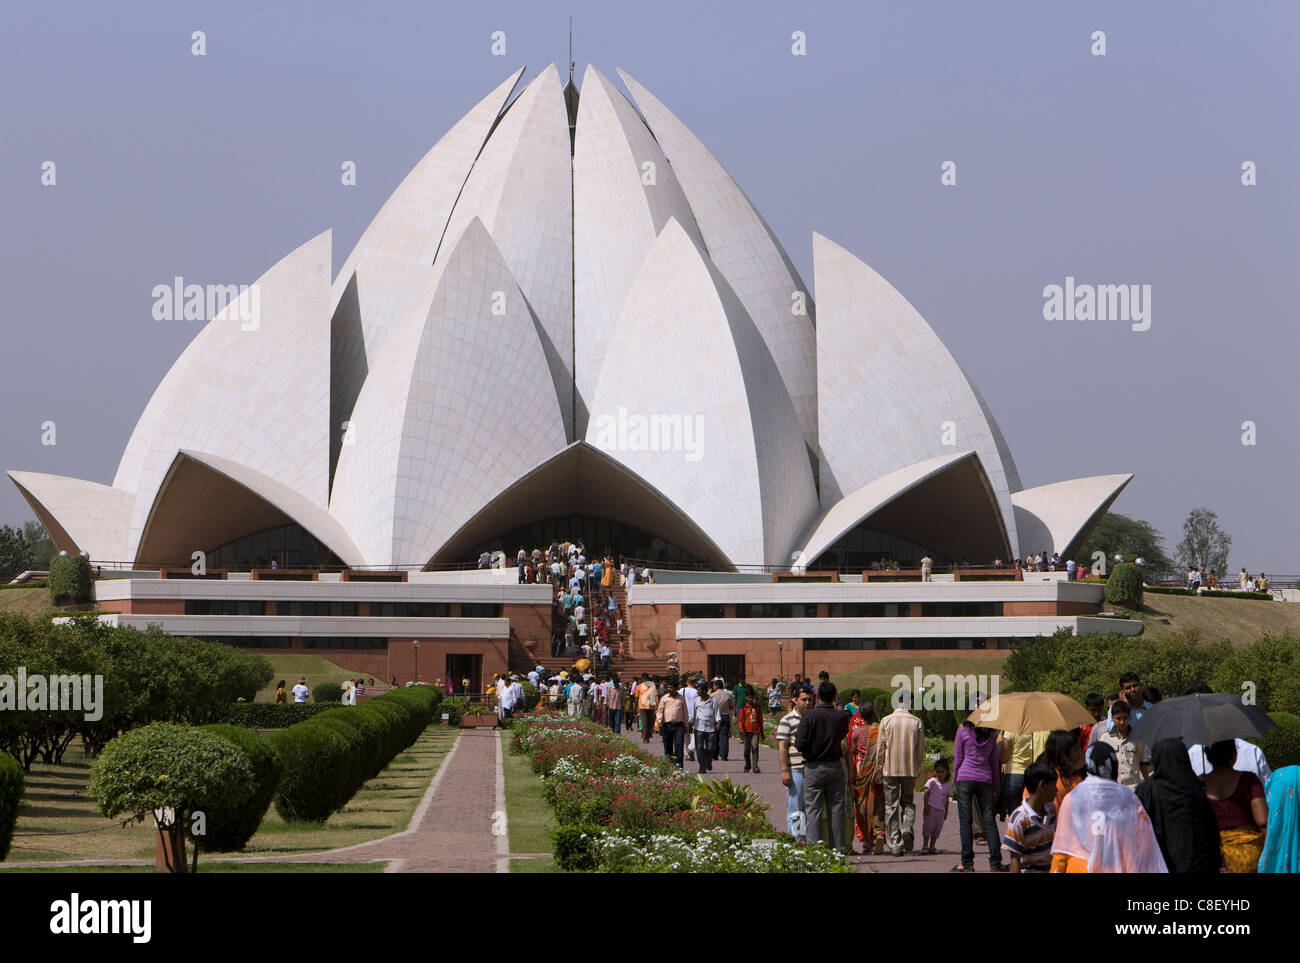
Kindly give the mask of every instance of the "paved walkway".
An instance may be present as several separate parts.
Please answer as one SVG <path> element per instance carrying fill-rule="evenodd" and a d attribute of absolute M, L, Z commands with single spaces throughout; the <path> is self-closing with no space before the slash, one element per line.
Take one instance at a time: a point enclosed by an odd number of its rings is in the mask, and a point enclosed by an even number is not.
<path fill-rule="evenodd" d="M 508 851 L 501 738 L 497 730 L 488 729 L 463 729 L 420 801 L 407 830 L 380 839 L 329 851 L 261 857 L 211 857 L 223 862 L 354 863 L 388 861 L 386 872 L 426 873 L 430 872 L 471 873 L 508 872 Z M 147 860 L 96 861 L 69 861 L 15 864 L 24 867 L 94 865 L 151 865 Z"/>
<path fill-rule="evenodd" d="M 918 850 L 900 857 L 860 855 L 851 856 L 851 861 L 861 872 L 914 873 L 946 872 L 961 859 L 956 799 L 950 803 L 949 815 L 938 843 L 939 855 L 920 855 L 923 794 L 919 785 L 915 800 L 917 809 L 915 843 Z M 743 740 L 731 738 L 728 761 L 713 760 L 711 778 L 729 777 L 733 783 L 746 784 L 761 795 L 770 806 L 769 817 L 774 827 L 785 832 L 786 788 L 781 784 L 780 767 L 776 751 L 764 745 L 760 749 L 760 774 L 744 773 Z M 656 755 L 663 754 L 663 743 L 658 735 L 652 735 L 649 745 L 642 745 L 640 732 L 632 731 L 629 736 L 640 747 Z M 975 850 L 975 866 L 978 873 L 988 873 L 988 852 L 986 846 L 976 845 Z M 684 771 L 698 773 L 698 764 L 687 761 Z M 1004 831 L 1006 823 L 998 823 L 999 832 Z M 846 805 L 851 805 L 851 796 L 846 795 Z M 860 840 L 853 845 L 860 850 L 862 846 Z"/>

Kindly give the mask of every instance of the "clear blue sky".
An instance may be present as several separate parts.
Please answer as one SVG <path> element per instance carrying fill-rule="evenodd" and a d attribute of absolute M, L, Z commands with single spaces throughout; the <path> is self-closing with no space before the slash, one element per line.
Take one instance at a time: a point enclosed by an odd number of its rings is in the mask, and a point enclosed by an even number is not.
<path fill-rule="evenodd" d="M 981 389 L 1004 430 L 1027 487 L 1088 474 L 1135 472 L 1115 510 L 1155 523 L 1172 551 L 1189 508 L 1211 506 L 1234 539 L 1229 568 L 1300 574 L 1300 440 L 1294 391 L 1299 343 L 1293 289 L 1300 219 L 1300 125 L 1296 125 L 1300 7 L 1292 3 L 842 3 L 506 3 L 502 4 L 214 3 L 26 4 L 7 10 L 1 37 L 0 259 L 4 283 L 4 373 L 0 383 L 0 466 L 111 481 L 126 441 L 151 392 L 200 324 L 153 321 L 151 288 L 178 275 L 204 283 L 249 282 L 309 237 L 333 226 L 336 267 L 404 173 L 461 114 L 516 68 L 566 64 L 568 15 L 574 15 L 578 77 L 589 60 L 613 79 L 621 66 L 649 88 L 704 141 L 756 203 L 811 285 L 810 231 L 825 233 L 880 271 L 920 310 Z M 1152 329 L 1135 333 L 1123 322 L 1045 322 L 1042 289 L 1069 276 L 1081 282 L 1152 285 Z M 7 479 L 0 486 L 0 521 L 16 523 L 33 515 Z M 957 162 L 957 187 L 939 185 L 940 163 Z M 339 167 L 355 160 L 359 185 L 342 187 Z M 206 31 L 207 56 L 190 55 L 192 31 Z M 1090 55 L 1092 31 L 1106 31 L 1107 56 Z M 57 445 L 41 446 L 41 422 L 57 423 Z M 43 161 L 57 163 L 57 186 L 40 185 Z M 791 55 L 792 31 L 807 33 L 807 56 Z M 1258 185 L 1241 185 L 1241 163 L 1256 162 Z M 492 31 L 506 32 L 507 56 L 491 55 Z M 1257 423 L 1257 445 L 1241 445 L 1241 423 Z"/>

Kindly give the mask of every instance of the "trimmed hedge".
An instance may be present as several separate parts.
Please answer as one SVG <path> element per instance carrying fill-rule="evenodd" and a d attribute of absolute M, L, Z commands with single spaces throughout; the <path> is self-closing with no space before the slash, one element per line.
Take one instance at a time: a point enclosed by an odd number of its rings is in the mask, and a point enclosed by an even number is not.
<path fill-rule="evenodd" d="M 206 835 L 194 837 L 193 844 L 205 851 L 225 852 L 242 850 L 256 832 L 271 802 L 280 781 L 283 768 L 279 757 L 268 741 L 248 729 L 228 724 L 214 724 L 200 728 L 230 742 L 244 754 L 253 770 L 254 784 L 252 794 L 241 804 L 216 806 L 207 812 Z"/>
<path fill-rule="evenodd" d="M 415 686 L 388 692 L 357 707 L 340 707 L 340 711 L 319 714 L 273 735 L 271 742 L 284 763 L 284 773 L 275 800 L 276 811 L 287 821 L 321 821 L 344 807 L 366 780 L 378 774 L 399 753 L 415 741 L 439 711 L 442 691 L 431 686 Z"/>
<path fill-rule="evenodd" d="M 343 688 L 341 684 L 332 682 L 318 683 L 312 690 L 312 698 L 318 703 L 340 703 L 343 695 Z"/>
<path fill-rule="evenodd" d="M 304 721 L 328 710 L 342 708 L 340 703 L 296 703 L 285 704 L 255 703 L 235 703 L 230 706 L 224 721 L 228 724 L 254 729 L 283 729 Z"/>
<path fill-rule="evenodd" d="M 87 603 L 91 601 L 91 574 L 89 560 L 83 556 L 59 555 L 53 557 L 50 562 L 48 582 L 51 602 L 55 605 Z"/>
<path fill-rule="evenodd" d="M 560 826 L 552 831 L 553 854 L 558 868 L 565 871 L 577 871 L 594 869 L 596 865 L 595 841 L 604 833 L 605 828 L 595 824 L 575 824 Z"/>
<path fill-rule="evenodd" d="M 17 760 L 6 754 L 0 754 L 0 862 L 7 857 L 11 842 L 24 785 L 23 769 Z"/>
<path fill-rule="evenodd" d="M 1110 603 L 1127 605 L 1131 607 L 1141 605 L 1143 589 L 1141 574 L 1137 566 L 1130 563 L 1120 563 L 1114 566 L 1106 583 L 1105 600 Z"/>
<path fill-rule="evenodd" d="M 1286 712 L 1275 712 L 1268 715 L 1279 727 L 1251 741 L 1260 747 L 1271 769 L 1275 770 L 1288 765 L 1300 765 L 1300 717 Z"/>

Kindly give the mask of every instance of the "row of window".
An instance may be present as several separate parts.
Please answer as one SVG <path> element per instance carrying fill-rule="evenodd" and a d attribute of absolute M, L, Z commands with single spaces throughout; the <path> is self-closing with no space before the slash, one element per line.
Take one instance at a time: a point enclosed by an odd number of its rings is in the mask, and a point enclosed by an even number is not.
<path fill-rule="evenodd" d="M 451 604 L 443 602 L 373 602 L 368 605 L 370 617 L 442 618 L 451 617 Z M 352 617 L 358 615 L 358 603 L 342 601 L 277 601 L 275 614 L 282 616 Z M 185 615 L 266 615 L 266 604 L 261 601 L 214 599 L 210 600 L 193 599 L 185 601 Z M 500 618 L 503 606 L 499 603 L 461 603 L 461 617 Z"/>
<path fill-rule="evenodd" d="M 1007 648 L 1013 640 L 1002 638 L 992 640 L 993 646 L 988 645 L 989 640 L 981 638 L 906 638 L 900 640 L 901 650 L 952 649 L 961 650 L 993 648 Z M 804 640 L 804 648 L 808 651 L 884 650 L 890 648 L 888 639 L 851 638 L 811 638 Z"/>
<path fill-rule="evenodd" d="M 897 618 L 911 616 L 911 604 L 905 603 L 828 603 L 826 618 Z M 817 618 L 818 605 L 814 603 L 765 603 L 761 604 L 736 604 L 734 618 Z M 994 617 L 1003 615 L 1003 602 L 943 602 L 922 604 L 923 617 Z M 682 606 L 682 618 L 726 618 L 724 604 L 687 604 Z"/>
<path fill-rule="evenodd" d="M 303 641 L 303 647 L 309 649 L 387 649 L 389 639 L 380 637 L 305 637 Z M 292 647 L 292 637 L 278 636 L 198 636 L 203 641 L 218 643 L 242 648 L 261 649 L 288 649 Z"/>

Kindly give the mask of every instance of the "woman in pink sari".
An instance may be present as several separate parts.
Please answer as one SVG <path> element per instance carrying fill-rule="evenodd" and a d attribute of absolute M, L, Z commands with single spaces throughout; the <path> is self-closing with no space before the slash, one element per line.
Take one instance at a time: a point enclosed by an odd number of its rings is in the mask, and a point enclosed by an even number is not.
<path fill-rule="evenodd" d="M 863 852 L 884 853 L 884 806 L 883 787 L 875 775 L 877 738 L 879 730 L 874 706 L 867 701 L 850 720 L 847 757 L 851 766 L 850 780 L 853 791 L 856 839 L 863 841 Z"/>

